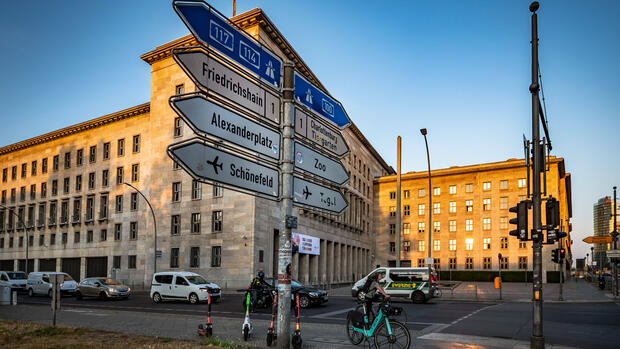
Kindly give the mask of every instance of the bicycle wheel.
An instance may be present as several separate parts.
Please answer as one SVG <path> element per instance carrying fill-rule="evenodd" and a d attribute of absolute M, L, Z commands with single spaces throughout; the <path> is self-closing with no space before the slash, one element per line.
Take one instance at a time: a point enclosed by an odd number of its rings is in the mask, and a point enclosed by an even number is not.
<path fill-rule="evenodd" d="M 360 332 L 353 330 L 352 327 L 351 320 L 347 318 L 346 329 L 347 331 L 347 335 L 349 339 L 352 344 L 356 345 L 360 344 L 363 340 L 365 335 Z"/>
<path fill-rule="evenodd" d="M 410 333 L 404 324 L 388 318 L 392 334 L 388 334 L 386 323 L 382 322 L 375 332 L 374 337 L 375 349 L 386 348 L 409 349 L 411 342 Z"/>

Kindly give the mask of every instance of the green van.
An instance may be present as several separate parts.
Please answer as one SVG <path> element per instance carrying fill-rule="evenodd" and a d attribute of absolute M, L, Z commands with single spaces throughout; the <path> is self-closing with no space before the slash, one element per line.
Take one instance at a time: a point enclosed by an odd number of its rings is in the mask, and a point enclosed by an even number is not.
<path fill-rule="evenodd" d="M 393 297 L 401 297 L 410 299 L 415 303 L 425 303 L 431 298 L 439 296 L 437 281 L 437 274 L 432 267 L 429 281 L 429 267 L 399 267 L 378 267 L 366 276 L 355 283 L 352 288 L 352 296 L 361 300 L 365 295 L 360 291 L 369 276 L 379 273 L 383 273 L 383 278 L 379 282 L 387 294 Z"/>

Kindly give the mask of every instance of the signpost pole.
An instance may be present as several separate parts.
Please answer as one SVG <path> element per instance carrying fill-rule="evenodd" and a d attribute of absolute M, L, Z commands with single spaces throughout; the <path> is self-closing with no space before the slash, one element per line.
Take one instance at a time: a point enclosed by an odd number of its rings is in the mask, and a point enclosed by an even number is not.
<path fill-rule="evenodd" d="M 614 199 L 613 204 L 612 213 L 614 217 L 614 223 L 612 235 L 613 247 L 614 251 L 618 249 L 618 243 L 617 245 L 618 237 L 618 232 L 617 213 L 618 209 L 617 202 L 617 187 L 615 186 L 613 187 L 614 193 Z M 615 257 L 610 259 L 612 263 L 613 269 L 612 289 L 614 298 L 618 296 L 618 259 L 619 258 Z"/>
<path fill-rule="evenodd" d="M 401 248 L 401 198 L 401 138 L 399 135 L 397 138 L 397 183 L 396 198 L 397 202 L 396 213 L 396 262 L 395 266 L 400 268 Z"/>
<path fill-rule="evenodd" d="M 283 140 L 281 170 L 282 174 L 281 221 L 282 225 L 279 240 L 278 263 L 278 316 L 277 327 L 278 349 L 288 349 L 290 345 L 290 311 L 291 293 L 290 274 L 292 257 L 291 244 L 291 225 L 287 224 L 287 217 L 292 216 L 293 192 L 294 141 L 294 64 L 290 62 L 285 62 L 284 67 L 283 90 L 283 119 L 282 128 Z"/>

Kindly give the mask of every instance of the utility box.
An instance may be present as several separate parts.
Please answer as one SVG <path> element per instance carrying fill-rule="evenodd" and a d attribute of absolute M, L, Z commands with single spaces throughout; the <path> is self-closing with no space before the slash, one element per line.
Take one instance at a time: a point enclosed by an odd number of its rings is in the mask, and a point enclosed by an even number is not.
<path fill-rule="evenodd" d="M 502 287 L 502 281 L 500 277 L 498 276 L 499 277 L 495 277 L 494 282 L 495 289 L 501 289 Z"/>
<path fill-rule="evenodd" d="M 10 305 L 11 301 L 11 288 L 12 287 L 3 285 L 1 286 L 0 287 L 0 305 Z"/>

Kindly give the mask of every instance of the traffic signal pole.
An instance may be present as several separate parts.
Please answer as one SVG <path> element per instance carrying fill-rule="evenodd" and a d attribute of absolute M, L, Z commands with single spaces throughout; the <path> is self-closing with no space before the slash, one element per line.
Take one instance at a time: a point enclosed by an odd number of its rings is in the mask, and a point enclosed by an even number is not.
<path fill-rule="evenodd" d="M 539 108 L 538 57 L 537 10 L 539 7 L 539 3 L 535 1 L 530 4 L 529 8 L 532 13 L 531 22 L 531 84 L 529 88 L 532 100 L 532 148 L 533 152 L 532 156 L 533 162 L 532 185 L 532 200 L 533 228 L 531 234 L 533 242 L 533 324 L 531 340 L 531 347 L 537 349 L 544 349 L 543 322 L 543 303 L 542 280 L 542 246 L 543 238 L 542 233 L 541 210 L 541 166 L 543 162 L 541 158 Z"/>
<path fill-rule="evenodd" d="M 617 202 L 617 197 L 616 193 L 617 187 L 615 186 L 613 187 L 614 193 L 613 209 L 612 213 L 614 217 L 614 223 L 612 235 L 613 247 L 614 251 L 618 249 L 618 235 L 619 235 L 617 227 L 618 226 L 617 219 L 617 213 L 618 209 Z M 614 298 L 618 296 L 618 258 L 612 258 L 613 272 L 612 286 L 613 294 Z"/>

